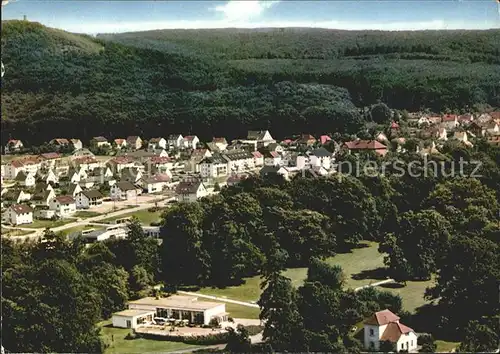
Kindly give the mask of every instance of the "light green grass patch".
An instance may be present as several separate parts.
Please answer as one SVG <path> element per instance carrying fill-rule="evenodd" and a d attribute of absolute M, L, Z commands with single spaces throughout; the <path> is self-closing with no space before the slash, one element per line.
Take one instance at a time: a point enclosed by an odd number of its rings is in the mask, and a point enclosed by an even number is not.
<path fill-rule="evenodd" d="M 174 342 L 159 340 L 146 339 L 142 338 L 129 340 L 124 337 L 129 333 L 131 333 L 131 329 L 115 328 L 111 326 L 111 322 L 110 320 L 104 321 L 99 324 L 101 328 L 101 336 L 105 344 L 109 345 L 104 352 L 108 354 L 115 353 L 163 353 L 192 348 L 201 347 L 199 346 L 191 345 L 178 342 Z"/>
<path fill-rule="evenodd" d="M 114 223 L 116 220 L 129 217 L 134 217 L 138 218 L 141 223 L 149 225 L 153 222 L 157 222 L 161 221 L 161 215 L 163 214 L 163 210 L 158 211 L 154 212 L 150 212 L 147 210 L 139 210 L 139 211 L 123 214 L 119 216 L 104 219 L 99 221 L 106 223 Z"/>
<path fill-rule="evenodd" d="M 460 343 L 458 342 L 449 342 L 441 340 L 436 340 L 435 343 L 437 345 L 436 352 L 444 353 L 448 352 L 452 352 L 453 349 L 457 348 Z"/>
<path fill-rule="evenodd" d="M 76 221 L 73 219 L 63 219 L 54 221 L 52 220 L 43 220 L 39 219 L 41 220 L 34 220 L 33 223 L 29 224 L 23 225 L 23 227 L 28 228 L 32 228 L 36 229 L 37 228 L 53 228 L 61 226 Z"/>
<path fill-rule="evenodd" d="M 84 210 L 85 211 L 78 211 L 72 216 L 79 218 L 87 218 L 94 217 L 102 215 L 101 213 L 96 212 L 92 211 L 88 211 Z"/>

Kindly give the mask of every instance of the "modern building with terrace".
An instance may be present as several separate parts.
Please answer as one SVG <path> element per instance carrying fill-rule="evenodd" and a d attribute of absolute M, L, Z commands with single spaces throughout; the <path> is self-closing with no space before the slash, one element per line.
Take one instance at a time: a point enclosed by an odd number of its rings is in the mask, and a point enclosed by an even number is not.
<path fill-rule="evenodd" d="M 220 322 L 226 322 L 229 314 L 226 311 L 224 303 L 201 301 L 196 297 L 177 295 L 171 295 L 173 296 L 156 298 L 152 297 L 148 297 L 128 302 L 128 310 L 123 311 L 113 314 L 113 326 L 125 328 L 136 328 L 144 324 L 151 323 L 154 318 L 162 318 L 168 321 L 184 320 L 191 324 L 208 325 L 212 319 L 216 319 Z"/>

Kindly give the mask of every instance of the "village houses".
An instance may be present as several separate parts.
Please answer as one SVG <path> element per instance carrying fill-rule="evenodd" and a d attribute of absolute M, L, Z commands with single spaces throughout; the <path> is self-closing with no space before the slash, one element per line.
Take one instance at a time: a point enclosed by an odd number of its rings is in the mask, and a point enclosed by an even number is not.
<path fill-rule="evenodd" d="M 104 137 L 102 136 L 98 136 L 91 139 L 91 146 L 93 146 L 97 148 L 100 148 L 111 147 L 111 145 L 108 140 Z"/>
<path fill-rule="evenodd" d="M 15 178 L 15 180 L 20 186 L 29 187 L 33 186 L 36 184 L 36 180 L 34 175 L 30 173 L 25 173 L 24 171 L 20 171 Z"/>
<path fill-rule="evenodd" d="M 143 143 L 142 139 L 138 136 L 130 136 L 126 138 L 127 146 L 131 148 L 133 150 L 137 150 L 141 149 Z"/>
<path fill-rule="evenodd" d="M 6 154 L 19 152 L 20 151 L 24 148 L 24 146 L 21 140 L 13 139 L 12 139 L 8 141 L 5 147 L 5 152 Z"/>
<path fill-rule="evenodd" d="M 75 201 L 73 197 L 68 195 L 62 195 L 54 198 L 50 201 L 49 206 L 50 209 L 55 211 L 56 216 L 63 218 L 69 216 L 70 216 L 76 212 L 76 205 Z"/>
<path fill-rule="evenodd" d="M 399 322 L 400 318 L 390 311 L 386 309 L 375 313 L 369 318 L 364 321 L 364 346 L 366 350 L 380 350 L 380 342 L 384 341 L 388 341 L 394 344 L 397 351 L 415 352 L 417 349 L 417 336 L 414 330 Z"/>
<path fill-rule="evenodd" d="M 127 146 L 127 142 L 126 140 L 121 138 L 116 138 L 118 139 L 114 139 L 114 147 L 119 150 L 125 148 Z"/>
<path fill-rule="evenodd" d="M 228 143 L 225 137 L 214 137 L 212 141 L 212 143 L 216 146 L 218 150 L 223 151 L 227 149 Z"/>
<path fill-rule="evenodd" d="M 178 184 L 176 188 L 176 192 L 178 196 L 179 201 L 184 202 L 193 202 L 200 198 L 207 196 L 208 192 L 201 180 L 190 180 L 188 181 L 182 181 Z"/>
<path fill-rule="evenodd" d="M 183 139 L 183 144 L 184 148 L 188 149 L 192 149 L 195 150 L 200 142 L 199 138 L 197 136 L 193 135 L 188 135 L 190 136 L 185 136 Z"/>
<path fill-rule="evenodd" d="M 102 205 L 104 196 L 102 194 L 99 190 L 83 190 L 79 193 L 78 193 L 75 199 L 76 203 L 76 208 L 79 209 L 88 209 L 93 207 L 96 206 Z"/>
<path fill-rule="evenodd" d="M 118 182 L 111 186 L 110 192 L 110 196 L 112 200 L 134 200 L 137 196 L 141 194 L 141 189 L 137 187 L 130 182 L 123 181 L 125 182 Z"/>
<path fill-rule="evenodd" d="M 351 153 L 356 153 L 370 151 L 374 152 L 384 157 L 388 151 L 387 147 L 379 142 L 375 140 L 355 140 L 344 143 L 344 147 Z"/>
<path fill-rule="evenodd" d="M 70 139 L 70 142 L 73 147 L 74 150 L 79 150 L 83 148 L 83 145 L 80 139 L 72 138 L 74 139 Z"/>
<path fill-rule="evenodd" d="M 173 149 L 179 149 L 183 147 L 183 136 L 179 134 L 171 134 L 173 135 L 169 135 L 167 141 L 169 147 Z"/>
<path fill-rule="evenodd" d="M 167 149 L 167 140 L 163 138 L 159 137 L 160 138 L 151 138 L 148 143 L 148 150 Z"/>
<path fill-rule="evenodd" d="M 31 224 L 33 221 L 33 210 L 30 206 L 23 204 L 13 204 L 7 209 L 6 214 L 6 220 L 3 220 L 14 226 L 25 224 Z"/>

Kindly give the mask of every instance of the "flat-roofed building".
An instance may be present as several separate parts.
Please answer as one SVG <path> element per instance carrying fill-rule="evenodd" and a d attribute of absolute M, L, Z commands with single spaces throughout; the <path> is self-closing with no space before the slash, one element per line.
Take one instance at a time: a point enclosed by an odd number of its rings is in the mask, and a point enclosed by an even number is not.
<path fill-rule="evenodd" d="M 228 315 L 224 303 L 211 302 L 205 301 L 199 301 L 197 297 L 178 295 L 172 295 L 172 296 L 160 298 L 148 297 L 128 302 L 128 310 L 145 311 L 141 314 L 137 313 L 130 313 L 129 320 L 133 326 L 131 318 L 135 316 L 147 316 L 147 311 L 152 311 L 157 317 L 180 320 L 187 320 L 192 324 L 208 325 L 212 319 L 216 319 L 222 322 L 227 321 Z M 124 324 L 123 320 L 117 319 L 116 323 Z M 115 325 L 115 314 L 113 314 L 113 325 Z M 123 316 L 118 313 L 118 317 Z"/>
<path fill-rule="evenodd" d="M 152 310 L 142 310 L 128 309 L 113 314 L 112 321 L 113 327 L 128 328 L 132 328 L 134 329 L 147 322 L 152 322 L 155 315 L 156 311 Z"/>

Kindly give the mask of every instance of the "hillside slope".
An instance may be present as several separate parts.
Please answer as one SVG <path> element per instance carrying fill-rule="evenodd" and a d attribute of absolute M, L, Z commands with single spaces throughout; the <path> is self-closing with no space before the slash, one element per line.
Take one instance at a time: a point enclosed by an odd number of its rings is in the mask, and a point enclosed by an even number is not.
<path fill-rule="evenodd" d="M 261 85 L 243 86 L 237 83 L 245 80 L 226 63 L 208 56 L 190 56 L 132 47 L 71 34 L 61 39 L 60 32 L 30 22 L 8 21 L 2 25 L 2 58 L 7 69 L 2 89 L 2 140 L 12 137 L 23 139 L 32 144 L 38 144 L 58 136 L 77 137 L 88 140 L 93 136 L 102 134 L 110 138 L 138 134 L 148 137 L 178 132 L 183 134 L 194 133 L 207 140 L 216 135 L 234 137 L 245 133 L 247 129 L 273 127 L 284 135 L 310 129 L 311 132 L 327 130 L 355 130 L 360 124 L 359 114 L 345 89 L 327 85 L 275 82 Z M 317 125 L 312 119 L 306 120 L 310 107 L 320 107 L 333 113 L 325 120 L 319 116 Z M 76 48 L 100 48 L 95 50 L 63 51 L 69 45 Z M 68 42 L 66 38 L 77 39 Z"/>
<path fill-rule="evenodd" d="M 332 131 L 355 132 L 362 123 L 358 108 L 382 100 L 394 107 L 412 110 L 427 107 L 437 111 L 470 107 L 479 102 L 500 107 L 500 70 L 494 59 L 498 56 L 498 31 L 470 32 L 450 32 L 442 39 L 434 32 L 391 34 L 380 32 L 351 32 L 315 30 L 237 30 L 157 31 L 93 37 L 72 34 L 24 21 L 3 21 L 2 26 L 2 58 L 7 70 L 2 85 L 2 141 L 14 136 L 34 145 L 58 136 L 77 137 L 87 140 L 98 134 L 116 138 L 136 133 L 148 137 L 173 133 L 195 133 L 205 140 L 219 134 L 231 138 L 244 134 L 246 130 L 270 128 L 279 137 L 302 132 L 321 133 Z"/>

